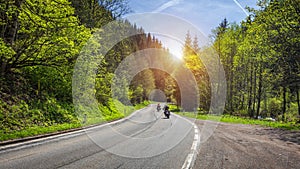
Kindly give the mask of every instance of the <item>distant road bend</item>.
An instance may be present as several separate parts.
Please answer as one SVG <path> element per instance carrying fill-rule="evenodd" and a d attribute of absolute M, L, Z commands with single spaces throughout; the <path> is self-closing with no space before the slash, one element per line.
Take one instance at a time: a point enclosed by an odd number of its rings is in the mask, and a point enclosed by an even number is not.
<path fill-rule="evenodd" d="M 151 105 L 136 112 L 131 116 L 121 122 L 93 127 L 82 131 L 53 138 L 45 139 L 43 141 L 35 142 L 30 141 L 23 145 L 7 148 L 0 147 L 0 169 L 28 169 L 67 168 L 98 168 L 112 169 L 117 168 L 182 168 L 186 163 L 194 142 L 195 132 L 193 124 L 185 119 L 172 114 L 170 119 L 164 119 L 163 112 L 156 112 L 155 105 Z"/>

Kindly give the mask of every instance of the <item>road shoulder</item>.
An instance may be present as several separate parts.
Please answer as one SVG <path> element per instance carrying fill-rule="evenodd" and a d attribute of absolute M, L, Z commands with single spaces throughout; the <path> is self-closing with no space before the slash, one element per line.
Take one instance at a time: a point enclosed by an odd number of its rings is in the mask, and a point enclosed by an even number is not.
<path fill-rule="evenodd" d="M 200 144 L 199 154 L 195 163 L 195 168 L 238 168 L 286 168 L 295 169 L 300 167 L 300 131 L 291 131 L 280 129 L 267 128 L 255 125 L 232 124 L 220 122 L 209 139 L 206 141 Z M 197 120 L 196 123 L 200 130 L 200 134 L 206 121 L 201 120 Z"/>

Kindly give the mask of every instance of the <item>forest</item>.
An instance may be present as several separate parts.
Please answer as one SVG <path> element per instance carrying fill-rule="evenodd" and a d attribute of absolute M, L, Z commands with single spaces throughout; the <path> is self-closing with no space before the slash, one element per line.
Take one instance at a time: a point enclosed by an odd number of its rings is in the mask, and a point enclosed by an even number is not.
<path fill-rule="evenodd" d="M 89 114 L 85 120 L 86 125 L 121 118 L 133 111 L 132 107 L 120 103 L 116 103 L 124 107 L 125 112 L 118 112 L 112 99 L 110 89 L 114 71 L 120 62 L 131 53 L 147 48 L 155 48 L 166 50 L 157 38 L 125 20 L 119 19 L 130 11 L 126 0 L 101 1 L 87 0 L 80 1 L 74 0 L 49 0 L 45 1 L 35 0 L 1 0 L 1 12 L 0 67 L 0 122 L 1 140 L 6 139 L 6 135 L 13 135 L 8 137 L 20 137 L 37 134 L 44 131 L 61 130 L 79 126 L 83 123 L 75 109 L 72 96 L 72 80 L 75 63 L 83 47 L 95 32 L 99 31 L 101 27 L 112 21 L 117 21 L 124 25 L 130 30 L 136 32 L 136 35 L 123 40 L 113 47 L 104 57 L 98 67 L 95 82 L 95 95 L 97 99 L 99 108 L 102 112 L 102 115 Z M 155 71 L 147 70 L 138 74 L 130 85 L 130 100 L 133 105 L 145 104 L 150 90 L 164 82 L 155 81 L 154 76 Z M 106 44 L 95 44 L 95 48 L 99 45 L 106 46 Z M 113 32 L 105 32 L 108 37 Z M 26 133 L 19 132 L 27 129 Z M 147 79 L 141 78 L 146 75 Z M 94 48 L 89 50 L 98 50 Z M 101 116 L 97 118 L 93 116 Z M 42 131 L 35 131 L 37 129 Z"/>
<path fill-rule="evenodd" d="M 240 23 L 229 23 L 226 18 L 222 20 L 218 27 L 212 31 L 211 39 L 212 41 L 212 46 L 206 46 L 201 49 L 197 46 L 197 35 L 193 40 L 189 32 L 187 32 L 184 50 L 184 59 L 186 64 L 193 72 L 197 80 L 198 86 L 203 101 L 199 104 L 200 111 L 208 112 L 210 94 L 211 88 L 209 78 L 205 67 L 199 58 L 209 49 L 213 48 L 218 54 L 224 69 L 227 83 L 227 89 L 225 109 L 224 114 L 234 115 L 253 118 L 272 118 L 278 121 L 299 123 L 300 117 L 299 87 L 300 83 L 300 10 L 300 0 L 274 0 L 272 1 L 258 1 L 258 9 L 247 8 L 251 14 Z"/>
<path fill-rule="evenodd" d="M 45 0 L 1 0 L 0 7 L 0 112 L 0 130 L 1 140 L 16 137 L 22 137 L 40 133 L 35 129 L 55 127 L 53 130 L 62 130 L 74 127 L 108 121 L 121 118 L 133 111 L 131 104 L 135 106 L 148 104 L 150 92 L 154 89 L 164 91 L 168 101 L 180 106 L 181 98 L 178 83 L 166 72 L 156 69 L 148 69 L 138 73 L 130 83 L 128 94 L 130 105 L 122 100 L 117 101 L 112 98 L 111 85 L 116 69 L 123 59 L 135 52 L 149 48 L 155 48 L 163 51 L 168 55 L 168 51 L 159 39 L 121 17 L 131 12 L 127 0 Z M 202 114 L 209 113 L 211 93 L 211 85 L 206 66 L 201 61 L 199 57 L 212 48 L 218 53 L 220 61 L 223 65 L 227 81 L 227 86 L 225 114 L 252 118 L 271 117 L 279 121 L 297 123 L 300 119 L 300 103 L 299 99 L 300 71 L 299 67 L 300 59 L 300 0 L 274 0 L 272 1 L 258 1 L 259 9 L 248 9 L 251 15 L 240 23 L 230 23 L 225 19 L 212 31 L 211 46 L 199 47 L 197 37 L 192 38 L 188 31 L 183 49 L 183 64 L 191 70 L 197 82 L 200 97 L 198 112 Z M 97 71 L 94 81 L 95 88 L 94 93 L 97 100 L 97 105 L 103 114 L 99 115 L 90 112 L 82 112 L 87 115 L 87 119 L 82 119 L 76 110 L 81 108 L 74 106 L 72 92 L 72 81 L 75 63 L 77 59 L 88 40 L 104 26 L 113 21 L 117 21 L 136 34 L 121 41 L 110 49 L 106 56 L 96 56 L 102 58 L 101 63 L 96 63 Z M 99 41 L 95 41 L 92 48 L 88 48 L 89 52 L 95 52 L 99 46 L 105 48 L 107 44 L 99 44 Z M 113 31 L 107 31 L 100 34 L 108 37 L 113 35 Z M 121 112 L 116 107 L 121 107 L 125 111 Z M 23 129 L 29 132 L 22 133 Z"/>

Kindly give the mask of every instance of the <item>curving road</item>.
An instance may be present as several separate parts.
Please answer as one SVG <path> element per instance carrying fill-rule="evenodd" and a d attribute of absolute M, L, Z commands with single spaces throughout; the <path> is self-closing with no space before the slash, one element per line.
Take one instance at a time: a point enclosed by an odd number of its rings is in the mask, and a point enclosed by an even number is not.
<path fill-rule="evenodd" d="M 162 111 L 156 113 L 155 105 L 151 105 L 136 112 L 129 117 L 120 121 L 91 128 L 80 131 L 42 139 L 30 141 L 16 145 L 11 145 L 4 147 L 0 147 L 0 168 L 10 169 L 25 168 L 31 169 L 33 168 L 37 169 L 56 168 L 103 168 L 107 169 L 124 168 L 182 168 L 186 162 L 192 159 L 186 160 L 189 155 L 194 139 L 195 134 L 193 124 L 187 120 L 173 114 L 170 119 L 164 119 Z"/>

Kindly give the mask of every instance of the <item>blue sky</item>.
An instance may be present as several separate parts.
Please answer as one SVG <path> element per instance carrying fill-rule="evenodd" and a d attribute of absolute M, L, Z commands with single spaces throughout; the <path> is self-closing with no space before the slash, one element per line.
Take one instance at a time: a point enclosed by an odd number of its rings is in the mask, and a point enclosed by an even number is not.
<path fill-rule="evenodd" d="M 196 27 L 207 37 L 211 34 L 211 30 L 217 27 L 220 22 L 226 17 L 229 22 L 234 22 L 239 23 L 247 17 L 247 12 L 244 8 L 247 6 L 251 7 L 255 7 L 256 3 L 256 0 L 129 0 L 129 5 L 133 12 L 131 14 L 150 12 L 163 13 L 172 15 L 183 19 L 192 24 Z M 165 46 L 171 48 L 179 48 L 179 46 L 174 47 L 174 45 L 168 45 L 168 41 L 162 40 Z M 145 30 L 147 33 L 148 31 L 146 28 Z M 139 26 L 145 26 L 137 24 Z M 179 51 L 176 52 L 179 53 Z"/>

